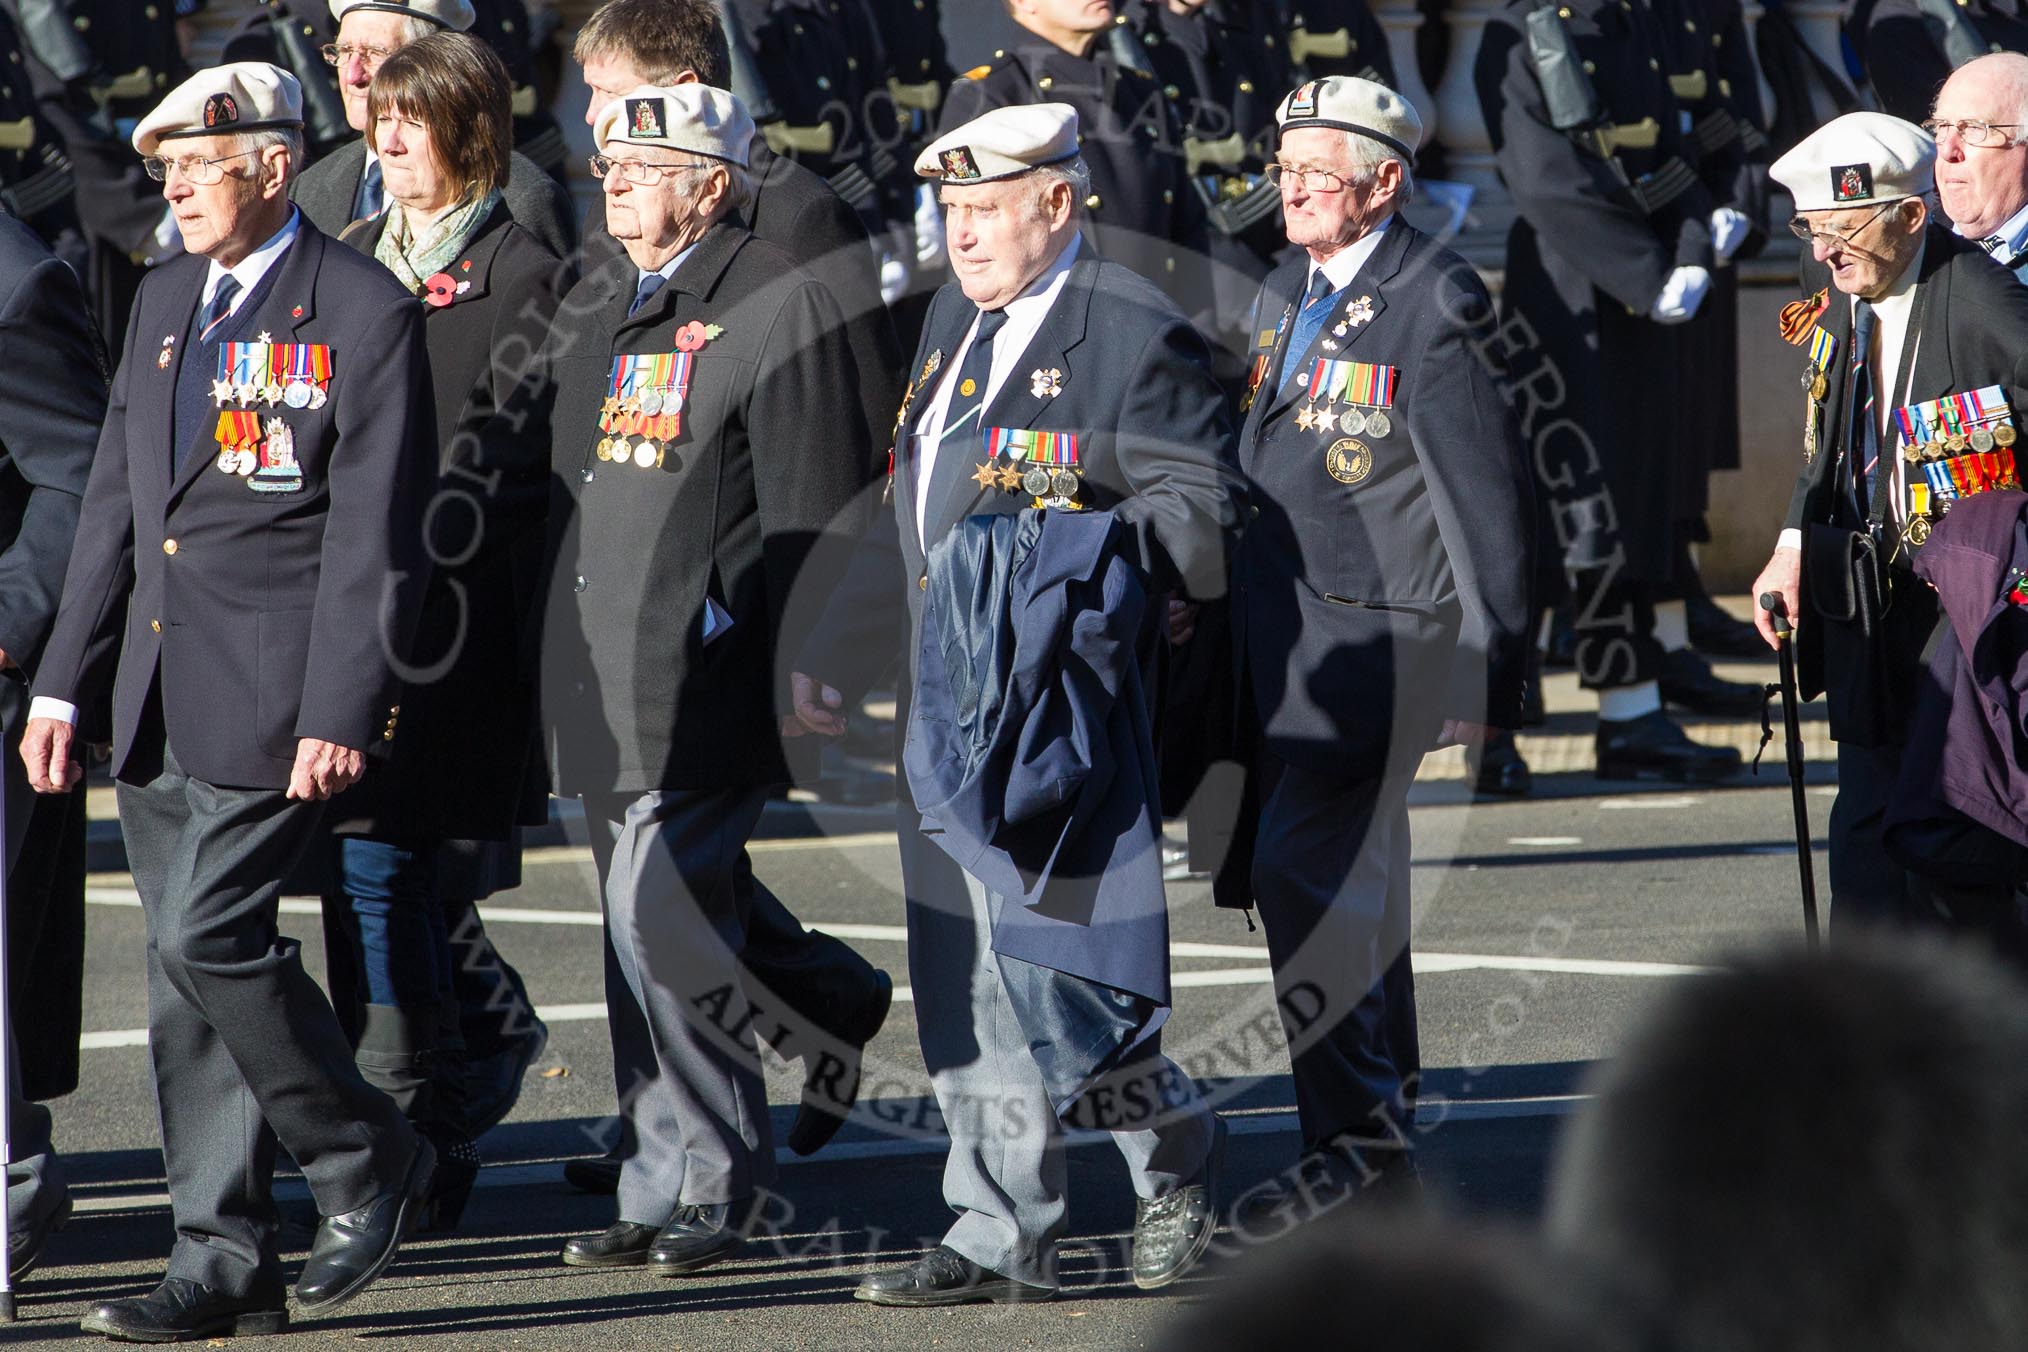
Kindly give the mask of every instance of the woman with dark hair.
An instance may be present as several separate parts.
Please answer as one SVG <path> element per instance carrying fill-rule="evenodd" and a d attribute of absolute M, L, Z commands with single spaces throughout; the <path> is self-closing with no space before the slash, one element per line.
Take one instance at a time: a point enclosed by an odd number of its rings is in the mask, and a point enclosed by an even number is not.
<path fill-rule="evenodd" d="M 349 990 L 359 1067 L 369 1080 L 393 1095 L 439 1148 L 440 1165 L 424 1228 L 454 1227 L 479 1168 L 475 1138 L 495 1119 L 468 1078 L 453 959 L 478 925 L 470 901 L 519 882 L 518 825 L 544 821 L 547 777 L 539 761 L 534 682 L 518 658 L 519 638 L 539 568 L 548 468 L 485 464 L 477 434 L 529 368 L 572 275 L 501 203 L 511 145 L 510 86 L 505 67 L 483 41 L 450 31 L 409 43 L 382 63 L 370 90 L 366 136 L 380 163 L 389 206 L 380 216 L 350 226 L 343 239 L 386 265 L 423 305 L 441 454 L 440 479 L 424 521 L 430 572 L 396 717 L 387 726 L 391 756 L 332 806 L 333 849 L 323 889 L 334 998 Z M 533 1017 L 523 1004 L 495 1016 L 526 1021 Z"/>

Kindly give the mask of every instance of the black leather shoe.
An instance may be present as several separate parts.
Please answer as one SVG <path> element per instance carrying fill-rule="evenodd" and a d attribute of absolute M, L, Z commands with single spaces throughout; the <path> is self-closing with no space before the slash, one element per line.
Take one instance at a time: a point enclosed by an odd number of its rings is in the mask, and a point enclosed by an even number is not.
<path fill-rule="evenodd" d="M 786 1141 L 797 1156 L 811 1156 L 833 1138 L 856 1102 L 860 1087 L 862 1058 L 865 1045 L 879 1032 L 892 1005 L 893 983 L 887 971 L 875 969 L 876 989 L 853 1027 L 838 1034 L 843 1046 L 843 1057 L 826 1049 L 817 1052 L 817 1065 L 806 1064 L 807 1077 L 799 1110 Z"/>
<path fill-rule="evenodd" d="M 891 1269 L 869 1275 L 856 1288 L 853 1298 L 880 1305 L 907 1307 L 947 1306 L 979 1302 L 1020 1303 L 1054 1300 L 1056 1292 L 1053 1288 L 1028 1285 L 985 1269 L 941 1245 L 908 1267 Z"/>
<path fill-rule="evenodd" d="M 255 1336 L 286 1332 L 289 1316 L 281 1293 L 257 1297 L 232 1297 L 195 1281 L 170 1277 L 149 1295 L 100 1303 L 81 1322 L 82 1331 L 97 1333 L 116 1341 L 164 1343 L 236 1336 Z"/>
<path fill-rule="evenodd" d="M 1703 715 L 1748 717 L 1757 716 L 1763 707 L 1765 692 L 1762 685 L 1728 681 L 1717 676 L 1707 659 L 1689 648 L 1665 653 L 1659 676 L 1660 693 L 1666 702 Z"/>
<path fill-rule="evenodd" d="M 435 1165 L 436 1149 L 422 1138 L 405 1179 L 398 1188 L 351 1212 L 322 1219 L 294 1291 L 297 1301 L 306 1314 L 331 1310 L 353 1298 L 387 1267 L 419 1216 Z"/>
<path fill-rule="evenodd" d="M 9 1230 L 9 1266 L 10 1280 L 17 1281 L 29 1273 L 38 1263 L 49 1237 L 66 1225 L 72 1213 L 72 1201 L 66 1189 L 54 1207 L 47 1209 L 41 1218 L 29 1220 L 20 1228 Z"/>
<path fill-rule="evenodd" d="M 566 1265 L 594 1268 L 615 1268 L 641 1265 L 646 1261 L 649 1250 L 660 1231 L 660 1227 L 621 1221 L 598 1233 L 576 1236 L 566 1242 L 561 1257 Z"/>
<path fill-rule="evenodd" d="M 1520 753 L 1513 733 L 1502 731 L 1487 740 L 1483 746 L 1467 749 L 1467 766 L 1476 793 L 1508 797 L 1524 797 L 1532 793 L 1532 772 Z"/>
<path fill-rule="evenodd" d="M 746 1243 L 745 1235 L 730 1222 L 735 1207 L 725 1204 L 707 1206 L 685 1205 L 678 1207 L 669 1224 L 656 1235 L 647 1253 L 646 1263 L 649 1273 L 660 1276 L 681 1276 L 716 1264 L 738 1252 Z M 736 1208 L 743 1213 L 749 1209 L 744 1202 Z"/>
<path fill-rule="evenodd" d="M 562 1171 L 565 1181 L 578 1190 L 596 1195 L 614 1195 L 617 1191 L 621 1170 L 621 1161 L 610 1155 L 566 1161 Z"/>
<path fill-rule="evenodd" d="M 1715 657 L 1738 660 L 1767 660 L 1773 656 L 1773 651 L 1751 622 L 1736 618 L 1704 594 L 1690 596 L 1686 602 L 1688 630 L 1691 645 L 1700 652 Z"/>
<path fill-rule="evenodd" d="M 1682 728 L 1658 710 L 1634 719 L 1621 721 L 1600 720 L 1595 739 L 1598 778 L 1606 779 L 1655 780 L 1689 783 L 1715 782 L 1736 775 L 1741 767 L 1741 755 L 1735 748 L 1711 746 L 1692 741 Z"/>
<path fill-rule="evenodd" d="M 1209 1246 L 1217 1225 L 1219 1187 L 1222 1179 L 1227 1127 L 1223 1119 L 1214 1115 L 1212 1144 L 1204 1166 L 1190 1182 L 1155 1200 L 1138 1199 L 1130 1252 L 1130 1268 L 1134 1284 L 1141 1289 L 1155 1289 L 1170 1284 L 1198 1264 Z"/>

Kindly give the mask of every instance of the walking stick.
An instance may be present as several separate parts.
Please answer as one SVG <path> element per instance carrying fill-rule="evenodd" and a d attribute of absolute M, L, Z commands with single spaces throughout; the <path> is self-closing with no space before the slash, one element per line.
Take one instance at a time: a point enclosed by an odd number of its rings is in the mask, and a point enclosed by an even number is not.
<path fill-rule="evenodd" d="M 1768 592 L 1759 596 L 1761 607 L 1768 612 L 1776 638 L 1788 766 L 1795 824 L 1803 904 L 1808 948 L 1815 952 L 1820 944 L 1818 912 L 1814 880 L 1811 835 L 1804 783 L 1804 756 L 1799 724 L 1799 692 L 1791 624 L 1780 592 Z"/>
<path fill-rule="evenodd" d="M 11 1184 L 12 1140 L 11 1108 L 13 1097 L 14 1054 L 8 986 L 6 863 L 4 850 L 0 850 L 0 1086 L 5 1092 L 0 1094 L 0 1234 L 6 1241 L 6 1256 L 0 1260 L 0 1322 L 13 1323 L 16 1319 L 16 1299 L 12 1284 L 12 1242 L 11 1211 L 7 1199 Z M 0 824 L 5 822 L 5 774 L 0 772 Z"/>

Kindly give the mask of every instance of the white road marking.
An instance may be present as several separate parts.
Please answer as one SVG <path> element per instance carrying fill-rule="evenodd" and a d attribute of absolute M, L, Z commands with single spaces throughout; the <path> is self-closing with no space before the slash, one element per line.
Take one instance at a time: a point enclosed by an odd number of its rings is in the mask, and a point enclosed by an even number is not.
<path fill-rule="evenodd" d="M 1596 805 L 1600 810 L 1657 810 L 1678 809 L 1696 805 L 1702 800 L 1693 796 L 1631 796 L 1627 797 L 1600 799 Z"/>
<path fill-rule="evenodd" d="M 1582 837 L 1570 836 L 1519 836 L 1508 838 L 1507 844 L 1511 846 L 1536 847 L 1568 847 L 1583 844 Z"/>

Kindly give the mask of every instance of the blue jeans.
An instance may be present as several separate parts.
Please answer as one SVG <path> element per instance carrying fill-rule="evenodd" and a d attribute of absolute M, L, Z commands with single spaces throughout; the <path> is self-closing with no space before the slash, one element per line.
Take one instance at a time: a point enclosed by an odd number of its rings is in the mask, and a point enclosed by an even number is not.
<path fill-rule="evenodd" d="M 346 917 L 356 940 L 360 971 L 357 989 L 368 1004 L 423 1010 L 434 1009 L 451 988 L 453 968 L 443 905 L 438 892 L 438 840 L 393 841 L 349 836 L 339 839 L 339 896 L 325 898 L 326 908 Z"/>

